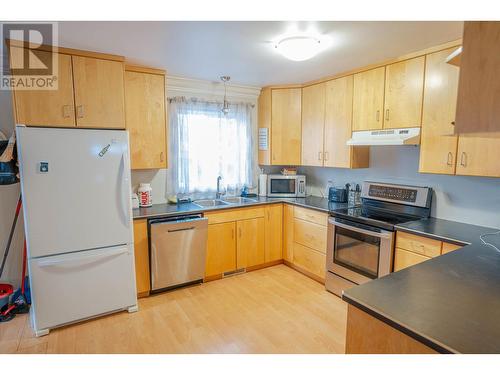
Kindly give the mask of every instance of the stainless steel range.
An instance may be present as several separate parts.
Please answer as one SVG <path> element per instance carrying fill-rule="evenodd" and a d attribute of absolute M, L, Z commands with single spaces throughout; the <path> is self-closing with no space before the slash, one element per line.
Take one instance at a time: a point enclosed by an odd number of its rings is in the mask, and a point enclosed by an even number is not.
<path fill-rule="evenodd" d="M 330 211 L 331 216 L 329 220 L 326 265 L 326 289 L 340 296 L 344 290 L 388 274 L 392 271 L 394 252 L 395 225 L 401 223 L 419 219 L 429 217 L 432 193 L 432 188 L 400 185 L 372 182 L 364 182 L 362 190 L 362 205 L 355 207 Z"/>

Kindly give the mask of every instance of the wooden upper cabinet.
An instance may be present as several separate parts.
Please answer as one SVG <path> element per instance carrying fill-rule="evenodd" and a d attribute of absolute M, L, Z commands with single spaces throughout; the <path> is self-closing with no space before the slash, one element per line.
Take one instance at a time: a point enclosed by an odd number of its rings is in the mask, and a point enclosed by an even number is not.
<path fill-rule="evenodd" d="M 272 89 L 271 108 L 271 165 L 300 165 L 301 161 L 301 98 L 302 88 L 287 88 L 285 89 Z"/>
<path fill-rule="evenodd" d="M 55 90 L 14 90 L 15 116 L 16 123 L 28 125 L 34 125 L 52 127 L 71 127 L 75 126 L 75 119 L 73 95 L 73 84 L 71 60 L 71 56 L 63 54 L 56 54 L 58 61 L 58 69 L 57 78 L 58 88 Z M 14 67 L 22 65 L 24 49 L 14 46 L 10 48 L 10 66 Z M 39 51 L 38 54 L 50 54 L 50 52 L 43 51 Z"/>
<path fill-rule="evenodd" d="M 459 136 L 456 169 L 456 175 L 480 176 L 495 177 L 500 177 L 500 135 L 492 133 L 489 137 L 480 137 L 472 135 L 466 135 L 462 134 Z"/>
<path fill-rule="evenodd" d="M 492 132 L 500 132 L 500 27 L 500 22 L 496 21 L 489 22 L 464 22 L 463 47 L 460 59 L 460 73 L 456 119 L 456 134 Z"/>
<path fill-rule="evenodd" d="M 237 263 L 237 269 L 249 267 L 265 263 L 265 222 L 264 218 L 252 218 L 254 219 L 240 220 L 236 222 L 236 226 L 238 234 L 236 255 Z"/>
<path fill-rule="evenodd" d="M 325 93 L 325 116 L 324 139 L 324 166 L 328 167 L 349 168 L 361 168 L 368 167 L 369 163 L 369 147 L 357 147 L 349 146 L 345 143 L 351 138 L 352 131 L 353 83 L 353 75 L 326 82 Z"/>
<path fill-rule="evenodd" d="M 386 66 L 384 117 L 384 128 L 388 129 L 395 128 L 421 127 L 421 118 L 423 94 L 424 76 L 425 56 L 415 58 L 392 64 Z"/>
<path fill-rule="evenodd" d="M 312 166 L 323 166 L 324 155 L 323 142 L 325 119 L 325 84 L 324 83 L 306 87 L 302 89 L 302 160 L 301 165 Z"/>
<path fill-rule="evenodd" d="M 124 66 L 123 62 L 80 56 L 72 56 L 74 87 L 74 93 L 76 109 L 76 118 L 77 126 L 81 127 L 98 128 L 112 128 L 125 129 L 124 92 Z"/>
<path fill-rule="evenodd" d="M 426 60 L 424 94 L 423 113 L 421 134 L 420 157 L 419 172 L 428 173 L 455 174 L 455 170 L 457 151 L 457 137 L 453 135 L 456 109 L 459 68 L 446 63 L 446 59 L 456 48 L 449 49 L 427 55 Z"/>
<path fill-rule="evenodd" d="M 132 169 L 142 169 L 163 168 L 167 168 L 167 150 L 165 88 L 165 75 L 148 73 L 131 70 L 126 69 L 125 76 L 125 93 L 126 127 L 129 131 L 130 135 L 130 145 L 131 165 Z"/>
<path fill-rule="evenodd" d="M 353 131 L 371 130 L 382 129 L 383 125 L 384 92 L 385 78 L 385 67 L 378 68 L 355 74 L 354 75 L 353 115 L 353 122 L 352 127 Z"/>

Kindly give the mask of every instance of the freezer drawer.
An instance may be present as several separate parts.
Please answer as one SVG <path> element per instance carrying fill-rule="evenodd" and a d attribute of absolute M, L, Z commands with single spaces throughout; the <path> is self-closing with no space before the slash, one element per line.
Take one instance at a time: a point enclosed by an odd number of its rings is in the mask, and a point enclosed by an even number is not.
<path fill-rule="evenodd" d="M 113 247 L 34 259 L 29 262 L 34 312 L 33 320 L 35 331 L 39 331 L 72 322 L 113 311 L 127 308 L 137 304 L 134 267 L 133 248 L 128 246 Z"/>
<path fill-rule="evenodd" d="M 177 218 L 173 220 L 158 220 L 150 222 L 151 254 L 151 282 L 153 291 L 167 288 L 196 281 L 203 279 L 205 271 L 206 253 L 208 226 L 208 219 L 200 217 L 191 217 Z"/>

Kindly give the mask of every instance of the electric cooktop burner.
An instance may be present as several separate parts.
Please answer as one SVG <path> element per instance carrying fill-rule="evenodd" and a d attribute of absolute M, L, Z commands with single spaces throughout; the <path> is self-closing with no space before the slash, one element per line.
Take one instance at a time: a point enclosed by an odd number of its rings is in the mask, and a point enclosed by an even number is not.
<path fill-rule="evenodd" d="M 381 210 L 363 206 L 344 209 L 338 209 L 331 212 L 332 216 L 338 217 L 363 223 L 383 228 L 389 230 L 393 230 L 394 226 L 402 223 L 419 219 L 420 217 L 408 215 L 404 215 L 400 213 Z"/>

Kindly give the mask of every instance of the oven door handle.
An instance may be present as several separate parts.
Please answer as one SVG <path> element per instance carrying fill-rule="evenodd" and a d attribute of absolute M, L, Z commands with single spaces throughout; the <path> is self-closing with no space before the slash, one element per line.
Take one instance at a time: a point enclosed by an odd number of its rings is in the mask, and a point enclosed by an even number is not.
<path fill-rule="evenodd" d="M 391 238 L 392 234 L 393 233 L 388 231 L 382 230 L 379 232 L 371 231 L 354 226 L 348 225 L 337 221 L 333 218 L 329 219 L 330 224 L 346 229 L 354 231 L 368 235 L 380 238 L 387 238 L 387 239 Z"/>

